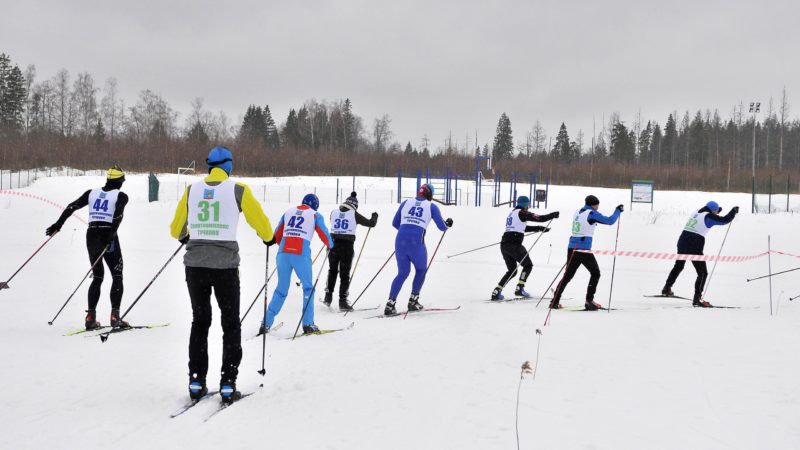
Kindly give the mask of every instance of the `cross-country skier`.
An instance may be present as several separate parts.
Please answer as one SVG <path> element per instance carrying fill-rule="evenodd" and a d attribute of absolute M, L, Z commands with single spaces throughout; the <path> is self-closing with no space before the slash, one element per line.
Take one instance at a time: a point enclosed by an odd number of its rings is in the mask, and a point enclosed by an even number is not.
<path fill-rule="evenodd" d="M 533 232 L 549 232 L 551 228 L 540 226 L 530 226 L 525 223 L 529 221 L 536 222 L 547 222 L 560 216 L 558 211 L 545 215 L 539 216 L 529 211 L 530 199 L 526 196 L 521 196 L 517 198 L 516 206 L 509 214 L 505 222 L 505 232 L 502 237 L 500 248 L 507 270 L 492 293 L 491 300 L 503 300 L 502 290 L 505 286 L 517 273 L 519 264 L 523 267 L 515 291 L 517 297 L 529 298 L 530 294 L 524 289 L 526 281 L 532 270 L 533 265 L 529 257 L 528 252 L 522 244 L 526 233 Z"/>
<path fill-rule="evenodd" d="M 241 394 L 236 388 L 238 369 L 242 355 L 239 310 L 240 312 L 239 247 L 237 241 L 237 228 L 240 212 L 267 246 L 274 244 L 273 233 L 270 222 L 248 186 L 229 178 L 233 165 L 233 154 L 227 147 L 214 147 L 210 152 L 206 161 L 210 173 L 207 177 L 188 186 L 178 204 L 170 228 L 172 237 L 187 245 L 184 259 L 186 281 L 193 312 L 193 318 L 189 343 L 189 394 L 191 399 L 199 399 L 207 394 L 206 377 L 208 369 L 208 333 L 212 320 L 211 294 L 213 289 L 221 314 L 221 324 L 223 331 L 223 346 L 220 385 L 220 394 L 223 403 L 229 404 L 241 398 Z"/>
<path fill-rule="evenodd" d="M 729 224 L 735 217 L 739 210 L 738 206 L 732 208 L 730 212 L 724 217 L 719 216 L 722 210 L 716 201 L 709 201 L 704 207 L 693 213 L 684 227 L 677 244 L 678 254 L 703 255 L 706 233 L 714 226 Z M 708 275 L 706 261 L 691 261 L 697 273 L 693 301 L 693 305 L 697 307 L 712 307 L 710 303 L 702 299 L 703 288 Z M 675 296 L 671 289 L 686 264 L 686 260 L 677 260 L 667 279 L 666 283 L 662 290 L 662 296 Z"/>
<path fill-rule="evenodd" d="M 319 332 L 319 328 L 314 323 L 313 277 L 310 244 L 315 232 L 329 251 L 334 247 L 333 242 L 324 222 L 323 216 L 317 212 L 319 205 L 319 199 L 314 193 L 305 195 L 300 206 L 289 208 L 279 221 L 274 234 L 276 242 L 280 244 L 277 258 L 278 284 L 273 293 L 260 332 L 267 333 L 272 326 L 275 318 L 280 311 L 288 294 L 291 279 L 292 271 L 296 273 L 301 282 L 303 289 L 303 314 L 302 321 L 304 334 L 311 334 Z"/>
<path fill-rule="evenodd" d="M 120 190 L 125 180 L 125 174 L 117 165 L 107 170 L 106 182 L 103 187 L 87 190 L 77 199 L 68 205 L 56 222 L 46 229 L 46 235 L 51 236 L 60 231 L 63 223 L 77 210 L 89 205 L 89 223 L 86 235 L 86 243 L 90 262 L 94 263 L 101 255 L 108 267 L 112 277 L 112 282 L 110 294 L 111 308 L 110 323 L 113 328 L 129 328 L 128 322 L 120 320 L 120 308 L 123 292 L 123 259 L 117 231 L 121 223 L 128 200 L 128 196 Z M 99 262 L 92 267 L 92 281 L 88 291 L 88 308 L 85 323 L 86 331 L 102 327 L 96 319 L 96 307 L 99 301 L 104 274 L 103 262 Z"/>
<path fill-rule="evenodd" d="M 556 289 L 554 296 L 550 304 L 550 309 L 558 309 L 562 307 L 559 302 L 563 292 L 566 286 L 574 276 L 578 268 L 583 265 L 590 271 L 590 280 L 588 284 L 585 302 L 585 310 L 591 310 L 603 309 L 601 305 L 593 301 L 600 276 L 600 271 L 594 254 L 579 252 L 575 250 L 590 250 L 592 246 L 592 238 L 596 224 L 613 225 L 617 221 L 624 209 L 623 205 L 618 205 L 612 215 L 607 217 L 598 212 L 599 202 L 598 198 L 593 195 L 588 195 L 585 200 L 585 205 L 575 213 L 572 226 L 572 234 L 568 246 L 566 270 Z"/>
<path fill-rule="evenodd" d="M 327 306 L 331 306 L 333 293 L 336 283 L 337 275 L 341 276 L 341 283 L 339 289 L 339 311 L 351 311 L 352 308 L 348 301 L 351 267 L 354 254 L 354 243 L 356 235 L 356 224 L 372 228 L 377 224 L 378 213 L 373 212 L 369 220 L 357 212 L 358 204 L 356 192 L 352 192 L 342 205 L 331 213 L 330 217 L 331 225 L 331 233 L 334 243 L 329 255 L 329 269 L 324 301 Z"/>
<path fill-rule="evenodd" d="M 432 185 L 422 184 L 419 188 L 416 198 L 403 201 L 395 214 L 392 224 L 398 231 L 395 242 L 395 255 L 398 267 L 398 273 L 391 285 L 389 297 L 384 310 L 384 315 L 392 315 L 397 314 L 395 306 L 397 296 L 405 281 L 410 273 L 410 265 L 414 264 L 415 274 L 412 285 L 412 290 L 408 305 L 408 311 L 418 311 L 423 309 L 423 305 L 419 303 L 419 295 L 426 276 L 427 266 L 427 251 L 424 240 L 427 227 L 431 219 L 435 222 L 440 231 L 447 231 L 453 224 L 453 220 L 449 218 L 443 221 L 438 207 L 432 203 L 434 189 Z"/>

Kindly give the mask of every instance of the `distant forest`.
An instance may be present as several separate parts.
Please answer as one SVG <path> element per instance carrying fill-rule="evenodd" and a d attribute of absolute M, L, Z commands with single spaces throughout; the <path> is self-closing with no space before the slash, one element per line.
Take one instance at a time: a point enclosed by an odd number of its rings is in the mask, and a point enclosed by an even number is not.
<path fill-rule="evenodd" d="M 661 122 L 634 114 L 632 120 L 623 120 L 619 113 L 610 113 L 590 136 L 580 129 L 571 137 L 566 123 L 550 136 L 539 121 L 513 130 L 510 117 L 501 113 L 493 142 L 477 143 L 466 132 L 461 141 L 451 134 L 443 143 L 434 145 L 423 134 L 418 142 L 397 143 L 392 132 L 392 118 L 387 114 L 368 121 L 358 115 L 352 100 L 307 100 L 278 120 L 266 102 L 253 102 L 235 122 L 224 113 L 205 110 L 201 97 L 193 100 L 190 114 L 182 118 L 159 93 L 143 89 L 135 100 L 121 98 L 116 78 L 110 77 L 100 87 L 89 72 L 72 75 L 64 68 L 49 79 L 38 80 L 34 64 L 22 70 L 5 54 L 0 54 L 0 169 L 9 170 L 62 165 L 86 170 L 116 164 L 127 170 L 172 172 L 196 159 L 199 168 L 210 146 L 227 145 L 235 152 L 237 174 L 257 176 L 324 175 L 395 176 L 399 169 L 412 176 L 420 169 L 442 174 L 447 169 L 465 177 L 474 177 L 475 155 L 492 156 L 492 169 L 482 162 L 483 176 L 491 179 L 496 172 L 506 181 L 513 171 L 523 178 L 534 172 L 556 184 L 625 187 L 633 179 L 653 179 L 659 189 L 694 189 L 728 191 L 750 191 L 754 139 L 755 163 L 761 191 L 769 175 L 785 181 L 790 176 L 800 180 L 800 119 L 790 117 L 791 110 L 785 86 L 779 98 L 765 100 L 757 114 L 751 111 L 757 105 L 738 103 L 724 115 L 717 110 L 675 111 Z"/>

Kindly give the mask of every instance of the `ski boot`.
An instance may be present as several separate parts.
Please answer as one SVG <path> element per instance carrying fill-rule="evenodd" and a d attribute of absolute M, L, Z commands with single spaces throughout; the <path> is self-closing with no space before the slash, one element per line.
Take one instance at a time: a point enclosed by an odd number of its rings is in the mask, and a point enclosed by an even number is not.
<path fill-rule="evenodd" d="M 308 325 L 303 325 L 303 333 L 306 335 L 315 334 L 320 332 L 320 330 L 315 324 L 312 324 Z"/>
<path fill-rule="evenodd" d="M 89 331 L 101 328 L 103 326 L 98 322 L 96 320 L 96 310 L 92 309 L 86 311 L 87 313 L 85 320 L 85 330 Z"/>
<path fill-rule="evenodd" d="M 262 323 L 260 326 L 257 336 L 260 336 L 269 333 L 270 327 L 268 326 L 263 322 Z"/>
<path fill-rule="evenodd" d="M 516 287 L 515 292 L 515 296 L 523 298 L 531 298 L 531 295 L 524 289 L 524 285 L 518 284 Z"/>
<path fill-rule="evenodd" d="M 110 323 L 112 328 L 117 328 L 126 329 L 131 328 L 128 322 L 125 321 L 120 318 L 119 309 L 112 309 L 110 319 Z"/>
<path fill-rule="evenodd" d="M 420 304 L 418 300 L 419 298 L 419 294 L 416 294 L 412 293 L 409 299 L 408 306 L 408 311 L 411 312 L 420 311 L 423 309 L 423 305 Z"/>
<path fill-rule="evenodd" d="M 353 309 L 352 305 L 348 302 L 348 297 L 345 295 L 344 297 L 340 297 L 339 302 L 339 310 L 343 312 L 349 311 L 353 311 Z"/>
<path fill-rule="evenodd" d="M 394 299 L 389 299 L 386 304 L 384 311 L 384 315 L 389 316 L 398 314 L 397 313 L 395 306 L 395 302 L 396 303 Z"/>
<path fill-rule="evenodd" d="M 497 301 L 504 300 L 505 298 L 502 294 L 502 290 L 500 287 L 496 287 L 492 292 L 491 296 L 491 300 L 493 301 Z"/>
<path fill-rule="evenodd" d="M 701 299 L 694 299 L 692 305 L 695 307 L 700 307 L 707 308 L 714 307 L 708 302 Z"/>
<path fill-rule="evenodd" d="M 331 292 L 326 289 L 324 298 L 323 302 L 326 306 L 330 308 L 332 303 L 332 292 Z"/>
<path fill-rule="evenodd" d="M 236 390 L 235 383 L 226 383 L 220 385 L 220 393 L 222 404 L 229 405 L 243 397 L 240 391 Z"/>
<path fill-rule="evenodd" d="M 585 303 L 585 310 L 590 311 L 594 311 L 598 310 L 603 309 L 602 305 L 593 301 L 594 300 L 587 300 Z"/>
<path fill-rule="evenodd" d="M 205 396 L 208 392 L 208 389 L 206 385 L 204 380 L 192 378 L 189 385 L 189 395 L 191 400 L 199 400 Z"/>
<path fill-rule="evenodd" d="M 661 291 L 662 296 L 668 297 L 672 297 L 674 296 L 674 292 L 672 291 L 670 287 L 666 286 Z"/>

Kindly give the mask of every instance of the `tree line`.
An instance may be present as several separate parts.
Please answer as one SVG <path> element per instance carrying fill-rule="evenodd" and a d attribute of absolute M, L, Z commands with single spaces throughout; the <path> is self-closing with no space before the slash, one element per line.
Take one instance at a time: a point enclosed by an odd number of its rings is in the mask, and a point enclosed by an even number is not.
<path fill-rule="evenodd" d="M 291 109 L 281 121 L 265 102 L 250 104 L 236 123 L 224 113 L 205 110 L 201 97 L 194 100 L 184 120 L 159 93 L 144 89 L 134 100 L 122 99 L 116 78 L 110 76 L 101 87 L 87 71 L 73 76 L 64 68 L 48 79 L 38 80 L 35 66 L 29 64 L 23 71 L 5 54 L 0 54 L 0 168 L 11 169 L 64 165 L 90 169 L 116 163 L 130 170 L 173 171 L 193 160 L 202 161 L 210 145 L 228 145 L 236 150 L 239 173 L 254 175 L 339 174 L 390 176 L 402 170 L 409 174 L 425 168 L 440 172 L 448 169 L 465 177 L 474 176 L 474 156 L 491 156 L 493 170 L 507 176 L 510 172 L 547 174 L 555 183 L 625 186 L 631 178 L 653 178 L 661 188 L 735 190 L 748 190 L 753 161 L 760 175 L 800 173 L 800 120 L 791 117 L 786 88 L 777 102 L 771 98 L 757 115 L 749 113 L 749 106 L 739 102 L 725 117 L 717 110 L 673 112 L 662 123 L 636 114 L 632 120 L 623 120 L 619 113 L 613 113 L 588 135 L 581 129 L 571 137 L 565 122 L 551 138 L 538 120 L 515 141 L 510 118 L 504 112 L 499 119 L 493 141 L 481 144 L 467 134 L 461 143 L 450 134 L 443 144 L 433 146 L 425 134 L 418 143 L 397 143 L 388 113 L 367 122 L 355 113 L 352 100 L 309 100 Z"/>

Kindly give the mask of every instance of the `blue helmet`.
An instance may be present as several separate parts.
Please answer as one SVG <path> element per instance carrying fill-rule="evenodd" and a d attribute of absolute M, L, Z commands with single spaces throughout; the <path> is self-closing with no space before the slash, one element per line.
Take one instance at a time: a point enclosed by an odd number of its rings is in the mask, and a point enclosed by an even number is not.
<path fill-rule="evenodd" d="M 530 201 L 529 197 L 525 196 L 520 196 L 517 198 L 516 205 L 518 207 L 529 207 L 531 202 Z"/>
<path fill-rule="evenodd" d="M 319 206 L 319 201 L 318 197 L 314 194 L 310 193 L 305 195 L 302 201 L 302 205 L 307 205 L 315 211 L 317 211 Z"/>
<path fill-rule="evenodd" d="M 229 176 L 232 171 L 233 157 L 232 153 L 228 148 L 221 146 L 217 146 L 210 151 L 206 162 L 209 168 L 209 173 L 212 168 L 217 167 L 223 169 Z"/>
<path fill-rule="evenodd" d="M 721 208 L 717 202 L 713 201 L 710 201 L 705 205 L 708 210 L 712 212 L 717 212 L 715 211 L 721 210 Z"/>

